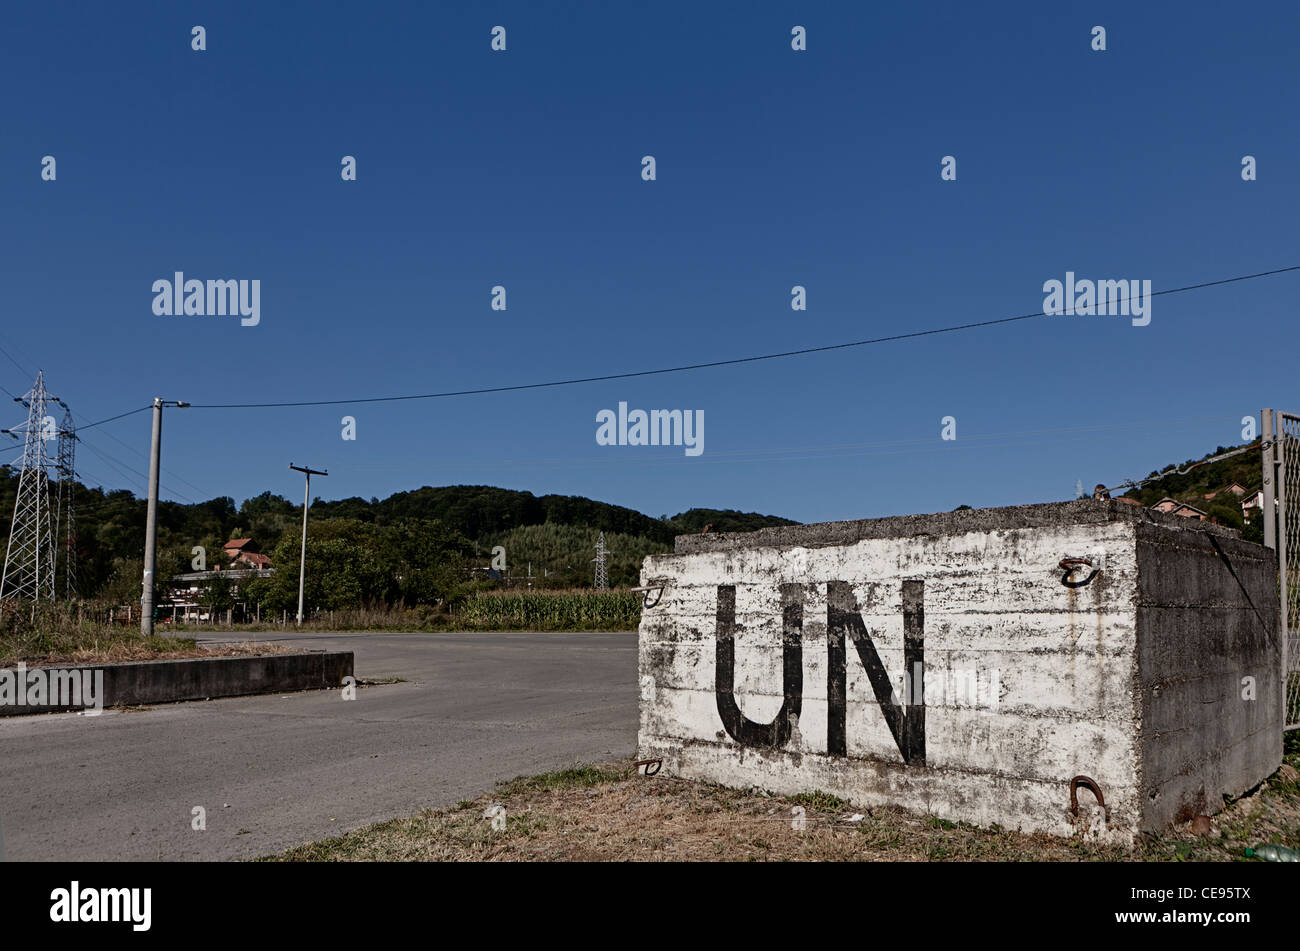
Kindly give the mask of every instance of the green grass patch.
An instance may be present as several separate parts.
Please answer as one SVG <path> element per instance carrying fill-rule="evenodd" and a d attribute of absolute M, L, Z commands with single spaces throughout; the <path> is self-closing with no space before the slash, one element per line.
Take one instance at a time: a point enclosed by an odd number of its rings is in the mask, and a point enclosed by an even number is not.
<path fill-rule="evenodd" d="M 803 806 L 808 809 L 814 809 L 823 812 L 835 812 L 849 808 L 849 803 L 845 800 L 825 792 L 819 790 L 809 793 L 803 793 L 792 796 L 785 797 L 790 803 Z"/>
<path fill-rule="evenodd" d="M 615 768 L 588 764 L 578 764 L 572 767 L 532 776 L 522 777 L 496 783 L 498 791 L 502 796 L 515 796 L 533 792 L 554 791 L 597 786 L 604 783 L 620 781 L 627 778 L 627 772 Z"/>

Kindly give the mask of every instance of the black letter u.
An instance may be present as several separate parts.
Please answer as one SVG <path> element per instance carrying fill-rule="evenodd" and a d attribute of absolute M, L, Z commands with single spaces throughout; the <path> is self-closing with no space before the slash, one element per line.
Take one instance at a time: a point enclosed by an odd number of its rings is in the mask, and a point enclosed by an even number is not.
<path fill-rule="evenodd" d="M 727 733 L 741 744 L 748 746 L 780 748 L 790 739 L 792 725 L 791 718 L 800 716 L 802 699 L 802 656 L 803 586 L 799 584 L 781 584 L 780 589 L 783 617 L 783 703 L 774 720 L 766 725 L 749 720 L 741 713 L 734 697 L 735 638 L 738 627 L 735 620 L 735 585 L 721 585 L 717 586 L 717 608 L 715 674 L 715 693 L 718 711 Z"/>

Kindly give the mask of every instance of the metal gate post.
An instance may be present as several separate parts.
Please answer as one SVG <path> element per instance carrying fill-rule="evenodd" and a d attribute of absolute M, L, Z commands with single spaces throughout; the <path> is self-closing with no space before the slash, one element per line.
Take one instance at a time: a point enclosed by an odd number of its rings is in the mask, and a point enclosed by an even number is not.
<path fill-rule="evenodd" d="M 1300 729 L 1300 597 L 1300 521 L 1300 416 L 1276 411 L 1273 414 L 1275 475 L 1273 481 L 1276 497 L 1277 517 L 1276 542 L 1279 559 L 1279 589 L 1281 604 L 1280 616 L 1283 638 L 1283 660 L 1284 730 Z"/>
<path fill-rule="evenodd" d="M 1276 435 L 1274 410 L 1264 408 L 1261 412 L 1262 431 L 1260 436 L 1264 443 L 1262 458 L 1263 497 L 1261 515 L 1264 525 L 1264 542 L 1267 547 L 1278 550 L 1276 535 L 1276 520 L 1278 515 L 1276 500 L 1276 480 L 1278 473 L 1276 451 Z"/>

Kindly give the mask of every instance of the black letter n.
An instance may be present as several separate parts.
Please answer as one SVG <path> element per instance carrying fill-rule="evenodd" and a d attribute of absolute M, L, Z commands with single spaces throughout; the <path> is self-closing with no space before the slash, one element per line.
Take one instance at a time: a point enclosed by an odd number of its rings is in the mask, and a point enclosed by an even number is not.
<path fill-rule="evenodd" d="M 921 677 L 916 676 L 918 666 L 923 673 L 924 649 L 924 581 L 904 580 L 902 592 L 904 623 L 904 679 L 913 678 L 916 689 L 905 693 L 910 701 L 906 708 L 895 703 L 890 680 L 858 609 L 850 584 L 840 581 L 828 582 L 827 598 L 828 622 L 827 626 L 828 650 L 827 689 L 828 705 L 827 748 L 830 755 L 847 755 L 846 724 L 846 635 L 852 640 L 888 726 L 906 764 L 925 765 L 925 711 Z"/>

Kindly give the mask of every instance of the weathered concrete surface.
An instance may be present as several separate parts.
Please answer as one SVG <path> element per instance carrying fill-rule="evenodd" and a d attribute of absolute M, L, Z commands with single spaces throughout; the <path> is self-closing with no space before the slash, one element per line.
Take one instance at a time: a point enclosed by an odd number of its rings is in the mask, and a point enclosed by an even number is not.
<path fill-rule="evenodd" d="M 680 775 L 789 793 L 820 789 L 866 806 L 894 803 L 953 819 L 1061 834 L 1081 832 L 1120 842 L 1163 824 L 1203 787 L 1207 810 L 1267 775 L 1280 761 L 1279 645 L 1264 548 L 1242 542 L 1229 530 L 1116 503 L 1092 501 L 769 529 L 753 533 L 678 537 L 675 554 L 647 558 L 641 584 L 666 584 L 660 600 L 644 612 L 640 631 L 641 757 L 664 757 L 666 769 Z M 1181 690 L 1214 690 L 1226 706 L 1249 674 L 1261 687 L 1217 734 L 1152 728 L 1152 718 L 1190 718 Z M 1187 623 L 1189 608 L 1199 650 L 1166 666 L 1173 626 Z M 1084 788 L 1077 817 L 1070 810 L 1070 781 L 1081 775 L 1096 781 L 1105 796 L 1107 815 Z M 1170 574 L 1207 584 L 1207 597 L 1173 600 L 1183 583 L 1157 581 Z M 1058 563 L 1068 555 L 1104 560 L 1102 571 L 1063 572 Z"/>
<path fill-rule="evenodd" d="M 101 707 L 136 706 L 194 700 L 339 687 L 343 678 L 353 674 L 353 656 L 351 652 L 313 652 L 252 656 L 157 660 L 31 669 L 103 673 Z M 68 705 L 7 705 L 0 705 L 0 716 L 45 713 L 82 708 Z"/>
<path fill-rule="evenodd" d="M 1140 587 L 1137 613 L 1141 700 L 1141 762 L 1144 799 L 1143 828 L 1156 829 L 1221 809 L 1224 796 L 1239 796 L 1280 765 L 1283 741 L 1276 555 L 1273 551 L 1237 539 L 1151 526 L 1139 534 Z"/>
<path fill-rule="evenodd" d="M 289 634 L 251 636 L 301 647 L 355 651 L 357 676 L 367 680 L 398 676 L 405 682 L 361 688 L 355 701 L 345 702 L 337 689 L 163 705 L 139 712 L 109 711 L 97 718 L 63 714 L 0 719 L 0 817 L 8 860 L 19 861 L 229 860 L 250 858 L 485 793 L 496 781 L 586 762 L 603 762 L 632 754 L 636 730 L 636 634 Z M 193 829 L 192 808 L 206 808 L 206 832 Z"/>

